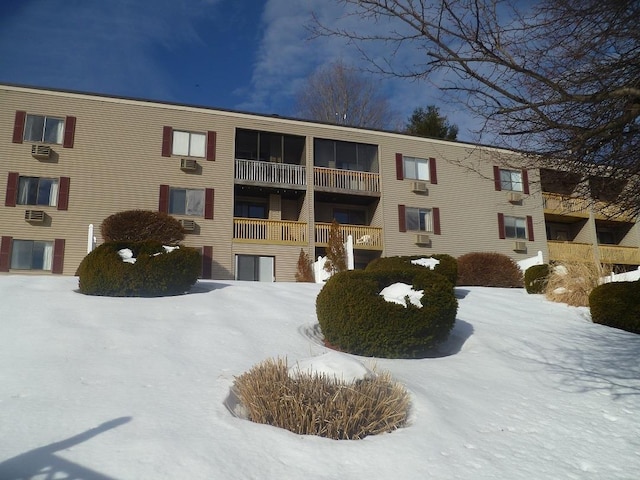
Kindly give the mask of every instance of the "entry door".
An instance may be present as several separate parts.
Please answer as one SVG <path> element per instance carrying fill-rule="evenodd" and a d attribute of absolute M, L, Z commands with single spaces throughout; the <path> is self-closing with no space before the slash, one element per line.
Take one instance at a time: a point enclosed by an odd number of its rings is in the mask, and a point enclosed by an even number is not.
<path fill-rule="evenodd" d="M 274 257 L 266 256 L 242 255 L 236 255 L 236 280 L 274 282 Z"/>

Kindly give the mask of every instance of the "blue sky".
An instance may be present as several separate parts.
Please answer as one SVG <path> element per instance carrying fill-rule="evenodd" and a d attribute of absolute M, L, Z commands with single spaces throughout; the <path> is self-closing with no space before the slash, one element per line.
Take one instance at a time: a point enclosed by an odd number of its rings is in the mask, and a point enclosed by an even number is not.
<path fill-rule="evenodd" d="M 0 82 L 65 89 L 174 102 L 269 114 L 292 115 L 295 91 L 314 70 L 337 59 L 356 66 L 364 66 L 358 52 L 337 38 L 311 39 L 307 26 L 313 11 L 330 24 L 341 21 L 341 8 L 330 0 L 4 0 L 0 5 Z M 436 104 L 449 119 L 460 127 L 459 140 L 469 140 L 469 118 L 458 107 L 443 101 L 442 94 L 430 84 L 380 78 L 380 85 L 395 111 L 401 125 L 416 107 Z"/>

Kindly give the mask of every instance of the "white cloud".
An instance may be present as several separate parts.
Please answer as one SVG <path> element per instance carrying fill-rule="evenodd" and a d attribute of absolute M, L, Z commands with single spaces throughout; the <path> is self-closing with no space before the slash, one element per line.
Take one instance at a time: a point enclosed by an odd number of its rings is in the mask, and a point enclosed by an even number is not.
<path fill-rule="evenodd" d="M 356 15 L 350 15 L 336 2 L 324 0 L 267 0 L 262 18 L 262 37 L 254 66 L 250 90 L 245 87 L 235 92 L 246 98 L 236 107 L 242 110 L 294 114 L 290 109 L 296 90 L 314 70 L 325 64 L 339 59 L 364 70 L 372 68 L 359 51 L 343 39 L 335 37 L 319 37 L 313 38 L 309 29 L 313 11 L 321 23 L 336 28 L 352 29 L 357 26 L 360 31 L 371 31 L 389 29 L 389 24 L 375 24 Z M 401 128 L 415 108 L 435 104 L 451 123 L 459 125 L 459 140 L 473 141 L 475 137 L 470 133 L 478 124 L 464 107 L 452 100 L 448 101 L 438 87 L 443 85 L 445 79 L 444 75 L 413 81 L 404 79 L 379 76 L 380 85 L 397 115 L 397 127 Z M 380 43 L 368 45 L 367 55 L 382 63 L 388 58 L 404 68 L 419 64 L 425 60 L 418 49 L 411 48 L 395 51 Z"/>

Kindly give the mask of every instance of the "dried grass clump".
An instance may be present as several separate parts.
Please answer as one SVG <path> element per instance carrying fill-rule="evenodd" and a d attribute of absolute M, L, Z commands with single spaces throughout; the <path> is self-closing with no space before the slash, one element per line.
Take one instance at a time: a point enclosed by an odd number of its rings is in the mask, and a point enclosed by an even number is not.
<path fill-rule="evenodd" d="M 606 269 L 602 266 L 593 263 L 579 262 L 563 262 L 552 267 L 549 274 L 545 291 L 546 298 L 554 302 L 565 303 L 572 306 L 589 306 L 589 295 L 593 289 L 599 285 L 601 277 L 606 273 Z"/>
<path fill-rule="evenodd" d="M 368 436 L 392 431 L 406 424 L 410 402 L 408 393 L 403 386 L 391 380 L 390 374 L 384 373 L 371 378 L 348 383 L 323 375 L 302 373 L 296 378 L 290 378 L 286 361 L 269 359 L 255 366 L 251 370 L 236 378 L 233 391 L 247 411 L 248 419 L 257 423 L 267 424 L 286 429 L 297 434 L 316 435 L 333 439 L 361 439 Z"/>

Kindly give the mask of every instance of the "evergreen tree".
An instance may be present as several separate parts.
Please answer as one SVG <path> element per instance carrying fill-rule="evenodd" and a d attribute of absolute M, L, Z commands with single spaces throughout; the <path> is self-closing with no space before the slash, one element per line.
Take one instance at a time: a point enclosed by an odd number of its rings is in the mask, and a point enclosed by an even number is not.
<path fill-rule="evenodd" d="M 336 273 L 342 271 L 347 270 L 346 252 L 342 235 L 338 222 L 334 219 L 330 228 L 327 248 L 326 253 L 327 260 L 324 267 L 327 272 Z"/>
<path fill-rule="evenodd" d="M 297 282 L 314 282 L 315 278 L 313 270 L 311 261 L 307 253 L 301 248 L 299 257 L 297 265 L 297 270 L 295 276 Z"/>

